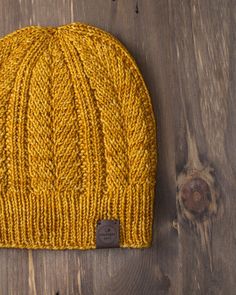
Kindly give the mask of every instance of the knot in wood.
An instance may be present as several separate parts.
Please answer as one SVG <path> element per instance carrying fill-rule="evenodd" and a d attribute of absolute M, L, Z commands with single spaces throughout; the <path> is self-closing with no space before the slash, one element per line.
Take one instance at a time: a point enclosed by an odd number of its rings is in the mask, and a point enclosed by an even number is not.
<path fill-rule="evenodd" d="M 211 199 L 210 196 L 210 190 L 209 186 L 206 181 L 201 178 L 193 178 L 185 183 L 182 187 L 181 192 L 181 197 L 185 208 L 195 214 L 200 214 L 208 210 Z"/>

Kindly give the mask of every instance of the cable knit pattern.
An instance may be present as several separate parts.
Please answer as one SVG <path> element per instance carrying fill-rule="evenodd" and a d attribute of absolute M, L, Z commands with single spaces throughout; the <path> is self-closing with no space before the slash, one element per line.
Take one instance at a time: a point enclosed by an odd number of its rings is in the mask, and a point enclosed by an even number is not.
<path fill-rule="evenodd" d="M 111 34 L 88 24 L 78 22 L 56 27 L 31 26 L 16 30 L 0 39 L 0 247 L 60 249 L 96 249 L 96 222 L 101 219 L 120 219 L 120 247 L 140 248 L 151 247 L 157 165 L 157 152 L 156 125 L 150 96 L 142 76 L 134 59 L 122 43 Z"/>

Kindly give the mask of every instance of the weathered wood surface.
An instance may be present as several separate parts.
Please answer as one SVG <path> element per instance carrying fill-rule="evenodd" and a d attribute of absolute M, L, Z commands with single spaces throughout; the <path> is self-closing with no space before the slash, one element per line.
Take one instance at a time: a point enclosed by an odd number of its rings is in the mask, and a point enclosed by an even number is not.
<path fill-rule="evenodd" d="M 236 282 L 236 207 L 235 196 L 236 158 L 235 154 L 236 140 L 236 30 L 236 3 L 232 0 L 151 0 L 145 1 L 105 0 L 36 0 L 0 0 L 0 32 L 2 36 L 20 27 L 37 24 L 55 26 L 77 21 L 89 23 L 111 32 L 123 42 L 136 59 L 151 94 L 158 126 L 158 172 L 153 243 L 153 247 L 149 249 L 104 249 L 83 251 L 71 250 L 66 251 L 14 249 L 0 249 L 0 294 L 54 294 L 79 294 L 92 295 L 119 294 L 126 295 L 179 294 L 235 294 Z"/>

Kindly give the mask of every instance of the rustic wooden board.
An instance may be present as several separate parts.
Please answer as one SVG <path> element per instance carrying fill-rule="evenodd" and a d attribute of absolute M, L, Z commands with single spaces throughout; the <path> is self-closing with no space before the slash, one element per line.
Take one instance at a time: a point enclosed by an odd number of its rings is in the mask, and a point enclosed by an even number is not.
<path fill-rule="evenodd" d="M 234 0 L 150 0 L 144 1 L 106 0 L 18 0 L 0 0 L 0 32 L 2 36 L 20 27 L 37 24 L 55 26 L 77 21 L 89 23 L 110 32 L 123 42 L 137 61 L 151 94 L 158 127 L 158 174 L 155 204 L 155 217 L 152 249 L 100 249 L 95 251 L 61 250 L 0 249 L 0 294 L 54 294 L 80 294 L 87 295 L 121 294 L 126 295 L 151 294 L 235 294 L 236 262 L 236 232 L 234 224 L 236 220 L 235 184 L 236 168 L 235 148 L 236 144 L 236 68 L 234 63 L 236 59 L 235 49 L 236 41 L 236 9 Z"/>

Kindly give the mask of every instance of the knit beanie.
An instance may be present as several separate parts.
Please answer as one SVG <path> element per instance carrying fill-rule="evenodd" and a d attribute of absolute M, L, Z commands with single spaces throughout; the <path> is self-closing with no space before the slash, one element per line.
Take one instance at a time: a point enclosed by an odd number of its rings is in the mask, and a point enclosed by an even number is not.
<path fill-rule="evenodd" d="M 153 218 L 157 160 L 156 126 L 151 99 L 143 78 L 134 59 L 123 44 L 110 33 L 91 25 L 79 22 L 76 22 L 56 27 L 30 26 L 19 29 L 0 38 L 0 247 L 56 249 L 137 248 L 151 247 L 152 242 Z"/>

